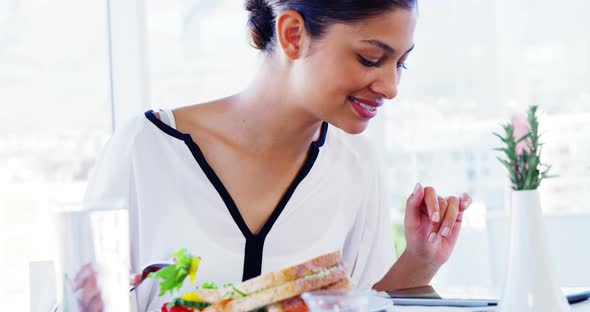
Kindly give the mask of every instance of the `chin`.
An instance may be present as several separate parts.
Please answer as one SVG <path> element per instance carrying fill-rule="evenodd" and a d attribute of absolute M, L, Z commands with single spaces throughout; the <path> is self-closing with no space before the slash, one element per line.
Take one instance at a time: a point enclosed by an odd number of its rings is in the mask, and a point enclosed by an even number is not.
<path fill-rule="evenodd" d="M 346 121 L 348 122 L 343 122 L 333 125 L 335 126 L 347 133 L 352 135 L 359 134 L 363 132 L 367 129 L 368 125 L 368 121 Z"/>

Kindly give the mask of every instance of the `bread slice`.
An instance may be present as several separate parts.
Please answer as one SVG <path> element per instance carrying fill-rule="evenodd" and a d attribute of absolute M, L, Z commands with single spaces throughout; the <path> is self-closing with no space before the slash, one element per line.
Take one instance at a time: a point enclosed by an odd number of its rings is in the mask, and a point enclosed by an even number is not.
<path fill-rule="evenodd" d="M 274 272 L 268 273 L 248 280 L 236 286 L 241 291 L 247 294 L 271 287 L 279 285 L 289 281 L 295 280 L 308 275 L 318 273 L 323 269 L 333 267 L 342 261 L 340 252 L 335 252 L 320 256 L 300 264 Z"/>
<path fill-rule="evenodd" d="M 342 261 L 339 250 L 331 253 L 320 256 L 300 264 L 274 272 L 269 273 L 250 279 L 234 286 L 241 292 L 248 295 L 259 291 L 286 283 L 303 277 L 309 275 L 317 273 L 323 269 L 333 267 Z M 233 287 L 226 287 L 218 289 L 202 289 L 196 291 L 203 302 L 217 302 L 223 300 L 226 295 L 234 291 Z"/>
<path fill-rule="evenodd" d="M 331 289 L 335 290 L 339 289 L 348 290 L 352 289 L 352 283 L 349 276 L 347 274 L 346 277 L 340 280 L 335 283 L 329 285 L 323 288 L 322 289 L 322 290 L 327 289 Z"/>
<path fill-rule="evenodd" d="M 233 312 L 250 311 L 259 308 L 297 296 L 305 292 L 319 289 L 344 279 L 348 278 L 348 274 L 343 265 L 337 265 L 323 270 L 310 277 L 305 277 L 294 280 L 272 287 L 266 289 L 247 296 L 229 301 L 222 311 L 226 312 Z"/>

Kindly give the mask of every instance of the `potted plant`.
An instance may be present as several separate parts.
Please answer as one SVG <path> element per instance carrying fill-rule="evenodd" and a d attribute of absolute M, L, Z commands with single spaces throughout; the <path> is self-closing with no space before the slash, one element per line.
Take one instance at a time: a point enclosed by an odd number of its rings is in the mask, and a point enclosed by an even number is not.
<path fill-rule="evenodd" d="M 528 123 L 520 122 L 516 119 L 502 126 L 504 134 L 493 133 L 502 141 L 503 146 L 494 150 L 501 151 L 504 157 L 496 157 L 507 168 L 512 188 L 511 193 L 511 207 L 510 243 L 508 265 L 502 297 L 499 306 L 499 311 L 505 312 L 512 311 L 524 312 L 529 311 L 550 311 L 555 312 L 570 311 L 569 306 L 562 292 L 554 270 L 545 231 L 542 214 L 540 197 L 538 189 L 544 179 L 552 177 L 549 173 L 550 166 L 543 164 L 541 160 L 541 154 L 543 145 L 540 141 L 538 106 L 531 106 L 528 111 Z"/>

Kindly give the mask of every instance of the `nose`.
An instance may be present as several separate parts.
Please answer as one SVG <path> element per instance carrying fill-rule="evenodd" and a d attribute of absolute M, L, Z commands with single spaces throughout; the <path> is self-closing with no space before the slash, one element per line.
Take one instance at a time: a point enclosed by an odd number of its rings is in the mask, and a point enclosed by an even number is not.
<path fill-rule="evenodd" d="M 398 82 L 399 74 L 397 70 L 391 70 L 391 68 L 383 68 L 377 79 L 372 83 L 370 87 L 372 91 L 378 94 L 382 97 L 390 100 L 396 97 L 398 92 L 398 88 L 399 80 Z"/>

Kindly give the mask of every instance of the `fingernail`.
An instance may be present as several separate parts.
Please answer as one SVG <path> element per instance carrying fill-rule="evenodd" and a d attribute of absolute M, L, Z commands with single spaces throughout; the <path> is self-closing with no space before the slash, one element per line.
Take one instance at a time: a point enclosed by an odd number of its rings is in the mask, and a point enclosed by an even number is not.
<path fill-rule="evenodd" d="M 436 233 L 432 232 L 434 233 L 431 233 L 428 239 L 428 240 L 430 243 L 434 242 L 434 241 L 436 238 Z"/>
<path fill-rule="evenodd" d="M 434 212 L 432 215 L 432 221 L 434 222 L 438 222 L 440 221 L 440 217 L 439 212 Z"/>
<path fill-rule="evenodd" d="M 472 200 L 468 198 L 466 199 L 467 196 L 464 193 L 463 197 L 462 202 L 464 208 L 466 208 L 471 204 Z"/>
<path fill-rule="evenodd" d="M 417 183 L 412 194 L 412 196 L 415 196 L 418 192 L 421 186 L 420 183 Z"/>
<path fill-rule="evenodd" d="M 441 234 L 443 237 L 447 237 L 450 231 L 449 227 L 445 227 L 442 231 Z"/>

